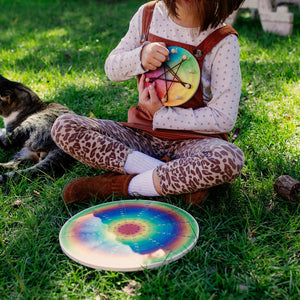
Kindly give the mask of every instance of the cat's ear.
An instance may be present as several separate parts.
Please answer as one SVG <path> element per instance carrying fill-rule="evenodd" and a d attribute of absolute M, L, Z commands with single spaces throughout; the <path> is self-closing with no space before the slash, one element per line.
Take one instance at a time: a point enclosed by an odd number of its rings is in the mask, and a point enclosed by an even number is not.
<path fill-rule="evenodd" d="M 31 89 L 26 86 L 22 84 L 21 83 L 18 87 L 18 89 L 24 93 L 24 92 L 30 97 L 33 102 L 41 100 L 39 98 Z"/>
<path fill-rule="evenodd" d="M 1 101 L 9 104 L 11 103 L 11 97 L 9 96 L 2 96 L 4 97 L 0 96 Z"/>

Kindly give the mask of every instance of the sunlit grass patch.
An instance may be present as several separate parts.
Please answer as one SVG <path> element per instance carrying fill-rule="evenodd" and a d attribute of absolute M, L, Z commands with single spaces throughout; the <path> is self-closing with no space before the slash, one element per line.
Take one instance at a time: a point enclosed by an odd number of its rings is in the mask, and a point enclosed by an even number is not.
<path fill-rule="evenodd" d="M 273 183 L 280 175 L 287 174 L 299 180 L 300 168 L 299 153 L 300 95 L 299 66 L 300 49 L 299 10 L 291 6 L 295 14 L 294 33 L 290 36 L 280 36 L 263 32 L 259 20 L 251 19 L 248 11 L 241 15 L 234 27 L 239 31 L 241 66 L 243 82 L 239 114 L 235 129 L 238 134 L 234 142 L 244 151 L 246 163 L 241 176 L 234 183 L 214 188 L 205 205 L 198 208 L 189 207 L 179 195 L 161 199 L 179 206 L 191 213 L 196 219 L 200 228 L 199 240 L 194 249 L 181 259 L 157 270 L 149 270 L 133 273 L 107 272 L 95 270 L 81 266 L 64 255 L 59 246 L 58 235 L 61 227 L 71 216 L 92 205 L 97 205 L 96 201 L 75 206 L 65 206 L 60 193 L 67 182 L 78 176 L 93 176 L 101 172 L 78 163 L 60 178 L 40 178 L 32 181 L 22 177 L 20 182 L 11 181 L 0 189 L 0 299 L 11 299 L 218 299 L 296 299 L 300 296 L 299 237 L 300 224 L 299 207 L 282 199 L 274 192 Z M 22 82 L 31 88 L 45 101 L 54 101 L 67 105 L 78 114 L 120 121 L 126 121 L 127 109 L 138 101 L 135 79 L 120 83 L 111 83 L 104 73 L 105 59 L 127 30 L 130 19 L 142 1 L 100 0 L 77 1 L 45 0 L 0 0 L 0 74 L 10 79 Z M 125 293 L 124 287 L 134 280 L 142 286 L 133 297 Z M 0 150 L 0 161 L 6 161 L 12 154 Z"/>

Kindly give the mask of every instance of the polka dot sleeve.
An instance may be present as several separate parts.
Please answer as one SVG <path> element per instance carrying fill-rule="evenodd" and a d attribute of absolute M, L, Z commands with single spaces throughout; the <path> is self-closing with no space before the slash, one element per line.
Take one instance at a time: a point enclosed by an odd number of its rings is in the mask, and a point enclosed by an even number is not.
<path fill-rule="evenodd" d="M 144 45 L 140 44 L 141 27 L 143 6 L 142 6 L 133 17 L 129 24 L 129 28 L 127 34 L 123 37 L 118 45 L 110 54 L 106 60 L 105 65 L 105 70 L 106 74 L 110 80 L 115 81 L 124 81 L 134 77 L 145 72 L 141 64 L 140 57 L 141 51 Z"/>

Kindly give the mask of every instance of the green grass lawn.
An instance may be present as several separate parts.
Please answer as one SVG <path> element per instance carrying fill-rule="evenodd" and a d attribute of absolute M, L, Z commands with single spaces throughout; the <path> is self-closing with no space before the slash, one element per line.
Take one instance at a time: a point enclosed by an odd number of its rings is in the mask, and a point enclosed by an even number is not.
<path fill-rule="evenodd" d="M 111 272 L 94 270 L 75 263 L 62 253 L 57 236 L 61 227 L 72 215 L 98 202 L 66 207 L 60 195 L 64 185 L 74 177 L 99 174 L 99 170 L 88 168 L 78 163 L 62 177 L 54 180 L 50 177 L 31 181 L 25 178 L 18 182 L 11 182 L 1 187 L 0 198 L 1 215 L 0 222 L 0 299 L 226 299 L 298 299 L 300 295 L 300 224 L 299 205 L 287 202 L 275 194 L 273 184 L 280 175 L 287 174 L 300 180 L 299 144 L 300 98 L 300 11 L 293 5 L 290 9 L 295 13 L 294 30 L 292 36 L 280 36 L 263 32 L 259 20 L 251 20 L 249 12 L 245 11 L 241 14 L 235 26 L 240 35 L 243 82 L 240 110 L 236 128 L 238 135 L 234 142 L 245 152 L 246 164 L 241 177 L 232 184 L 216 187 L 202 208 L 189 208 L 180 197 L 169 197 L 161 200 L 180 206 L 195 217 L 200 227 L 199 241 L 192 251 L 179 260 L 159 269 L 128 273 Z M 135 0 L 0 0 L 0 74 L 11 80 L 19 81 L 30 87 L 45 101 L 55 101 L 67 105 L 81 115 L 126 121 L 128 107 L 137 102 L 136 80 L 120 83 L 111 83 L 104 74 L 104 60 L 127 30 L 129 21 L 136 9 L 145 1 Z M 12 153 L 5 153 L 0 149 L 0 161 L 6 161 Z M 128 285 L 135 283 L 136 288 L 132 295 L 127 291 Z"/>

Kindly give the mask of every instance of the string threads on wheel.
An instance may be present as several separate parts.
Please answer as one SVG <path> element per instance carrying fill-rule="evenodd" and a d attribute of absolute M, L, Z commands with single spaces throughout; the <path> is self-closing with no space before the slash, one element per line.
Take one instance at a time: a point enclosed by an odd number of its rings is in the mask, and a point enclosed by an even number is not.
<path fill-rule="evenodd" d="M 147 87 L 155 81 L 155 87 L 158 97 L 165 106 L 177 106 L 183 104 L 193 97 L 199 86 L 200 80 L 200 69 L 197 61 L 191 53 L 185 49 L 180 47 L 168 47 L 170 59 L 166 62 L 163 63 L 161 67 L 153 71 L 147 72 L 145 75 L 145 82 Z"/>

